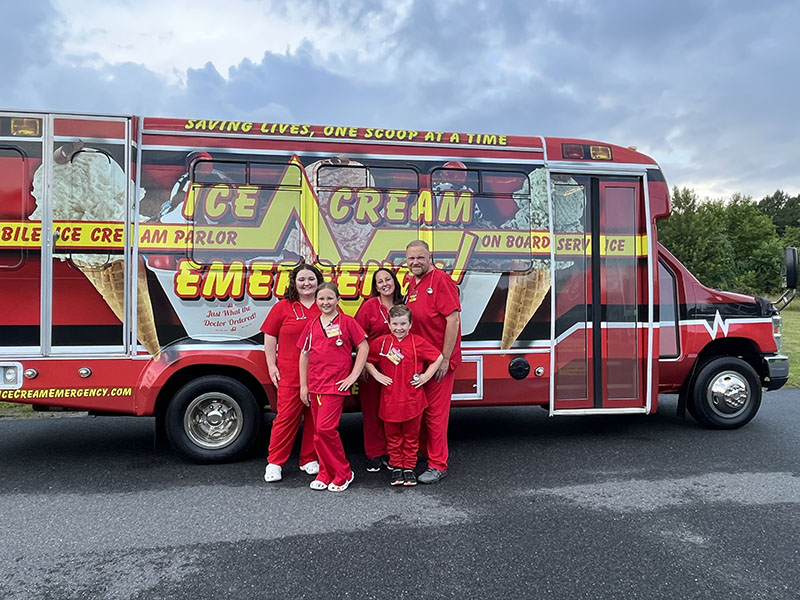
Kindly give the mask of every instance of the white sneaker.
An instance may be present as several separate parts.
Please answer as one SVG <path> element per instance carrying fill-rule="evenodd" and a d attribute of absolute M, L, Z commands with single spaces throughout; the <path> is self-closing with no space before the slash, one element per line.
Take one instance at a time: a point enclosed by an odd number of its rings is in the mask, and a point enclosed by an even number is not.
<path fill-rule="evenodd" d="M 282 467 L 276 464 L 268 463 L 266 467 L 265 472 L 264 478 L 265 482 L 276 482 L 282 480 Z"/>
<path fill-rule="evenodd" d="M 319 472 L 319 461 L 312 461 L 299 466 L 301 470 L 310 475 L 317 475 Z"/>
<path fill-rule="evenodd" d="M 354 473 L 352 470 L 351 473 L 350 478 L 345 481 L 343 485 L 336 485 L 332 482 L 327 486 L 328 491 L 333 492 L 342 492 L 347 489 L 354 479 Z"/>

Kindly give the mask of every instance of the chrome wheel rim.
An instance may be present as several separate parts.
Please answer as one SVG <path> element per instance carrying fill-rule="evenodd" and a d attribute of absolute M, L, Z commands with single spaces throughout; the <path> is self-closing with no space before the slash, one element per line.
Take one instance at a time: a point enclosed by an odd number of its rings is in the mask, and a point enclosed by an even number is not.
<path fill-rule="evenodd" d="M 243 415 L 238 403 L 229 395 L 219 392 L 209 392 L 199 396 L 192 401 L 186 409 L 183 422 L 185 432 L 191 441 L 203 449 L 219 449 L 229 445 L 236 439 L 242 430 L 243 422 Z"/>
<path fill-rule="evenodd" d="M 739 415 L 748 407 L 751 396 L 750 384 L 742 374 L 736 371 L 722 371 L 709 384 L 707 393 L 708 405 L 717 415 L 723 418 L 733 418 Z"/>

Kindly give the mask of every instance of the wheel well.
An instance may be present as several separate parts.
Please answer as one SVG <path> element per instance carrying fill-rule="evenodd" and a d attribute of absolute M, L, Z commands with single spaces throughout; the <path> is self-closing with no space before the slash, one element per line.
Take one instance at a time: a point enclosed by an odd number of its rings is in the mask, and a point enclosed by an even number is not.
<path fill-rule="evenodd" d="M 162 388 L 158 395 L 156 402 L 155 413 L 158 422 L 162 423 L 169 402 L 177 391 L 184 385 L 192 380 L 202 376 L 215 375 L 227 376 L 238 381 L 246 386 L 252 393 L 262 410 L 269 404 L 268 398 L 264 388 L 256 378 L 246 370 L 236 367 L 213 364 L 196 364 L 184 368 L 174 373 Z"/>
<path fill-rule="evenodd" d="M 723 356 L 730 356 L 740 358 L 749 364 L 755 370 L 762 382 L 766 375 L 760 353 L 752 340 L 741 338 L 721 338 L 723 339 L 714 340 L 705 346 L 698 356 L 693 371 L 692 376 L 697 373 L 704 364 L 715 358 Z"/>

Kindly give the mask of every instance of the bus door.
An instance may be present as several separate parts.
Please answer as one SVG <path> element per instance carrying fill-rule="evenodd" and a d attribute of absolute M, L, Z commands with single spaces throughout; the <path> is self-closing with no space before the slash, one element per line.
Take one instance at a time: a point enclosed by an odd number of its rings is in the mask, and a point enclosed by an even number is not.
<path fill-rule="evenodd" d="M 133 169 L 130 120 L 126 118 L 50 115 L 44 119 L 42 163 L 34 177 L 33 187 L 38 206 L 35 217 L 41 221 L 42 291 L 42 355 L 103 354 L 110 355 L 137 354 L 136 338 L 132 325 L 136 320 L 136 277 L 131 240 L 133 219 Z"/>
<path fill-rule="evenodd" d="M 550 177 L 549 200 L 551 215 L 552 265 L 552 334 L 550 414 L 579 414 L 625 412 L 650 412 L 654 376 L 653 343 L 653 261 L 649 253 L 649 216 L 645 175 L 608 175 L 552 172 Z"/>
<path fill-rule="evenodd" d="M 40 253 L 41 241 L 38 223 L 31 222 L 37 204 L 32 193 L 32 177 L 42 162 L 43 130 L 44 116 L 39 114 L 0 113 L 0 307 L 0 355 L 23 356 L 41 356 L 41 325 L 42 273 Z"/>

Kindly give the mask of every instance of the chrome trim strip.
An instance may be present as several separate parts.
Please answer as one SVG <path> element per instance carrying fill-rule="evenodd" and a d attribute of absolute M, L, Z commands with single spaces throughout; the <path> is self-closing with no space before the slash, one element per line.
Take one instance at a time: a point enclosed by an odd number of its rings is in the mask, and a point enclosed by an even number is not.
<path fill-rule="evenodd" d="M 625 408 L 581 409 L 562 409 L 554 411 L 554 416 L 577 416 L 586 415 L 619 414 L 647 414 L 647 409 L 643 407 L 639 408 L 635 407 Z"/>
<path fill-rule="evenodd" d="M 212 152 L 224 150 L 225 154 L 233 155 L 240 154 L 271 156 L 280 156 L 284 157 L 290 154 L 306 157 L 327 158 L 331 156 L 330 152 L 318 151 L 301 151 L 279 150 L 267 148 L 231 148 L 188 146 L 177 146 L 146 144 L 142 146 L 143 151 L 164 151 L 187 152 L 201 149 Z M 451 157 L 465 158 L 460 154 L 453 154 L 448 157 L 444 155 L 429 155 L 421 154 L 417 155 L 377 154 L 353 153 L 352 156 L 357 156 L 362 158 L 384 160 L 391 158 L 401 161 L 405 159 L 412 160 L 441 161 Z M 525 159 L 521 158 L 494 158 L 468 157 L 468 161 L 478 163 L 490 163 L 495 164 L 499 161 L 510 164 L 544 166 L 540 158 Z"/>
<path fill-rule="evenodd" d="M 556 318 L 557 290 L 555 272 L 555 243 L 550 243 L 550 261 L 551 289 L 550 294 L 551 300 L 550 305 L 550 342 L 549 387 L 549 400 L 548 413 L 550 417 L 554 414 L 556 369 L 555 367 L 557 339 L 556 338 Z M 546 176 L 548 215 L 548 229 L 551 241 L 555 240 L 555 233 L 553 227 L 553 208 L 552 203 L 550 171 L 545 162 Z M 569 329 L 564 335 L 570 333 Z"/>
<path fill-rule="evenodd" d="M 647 239 L 647 243 L 648 295 L 648 327 L 647 354 L 645 358 L 647 367 L 646 372 L 646 415 L 652 411 L 653 364 L 658 358 L 654 356 L 653 349 L 654 311 L 654 277 L 658 276 L 654 269 L 654 254 L 658 253 L 653 242 L 652 225 L 650 217 L 649 188 L 646 172 L 642 177 L 643 194 L 645 213 L 645 223 Z"/>
<path fill-rule="evenodd" d="M 40 225 L 42 238 L 40 270 L 41 283 L 40 342 L 41 346 L 40 353 L 44 356 L 51 355 L 52 333 L 52 310 L 53 270 L 52 265 L 54 244 L 52 219 L 53 215 L 51 191 L 52 192 L 54 132 L 54 115 L 48 115 L 43 120 L 43 129 L 42 162 L 44 190 L 44 200 Z"/>

